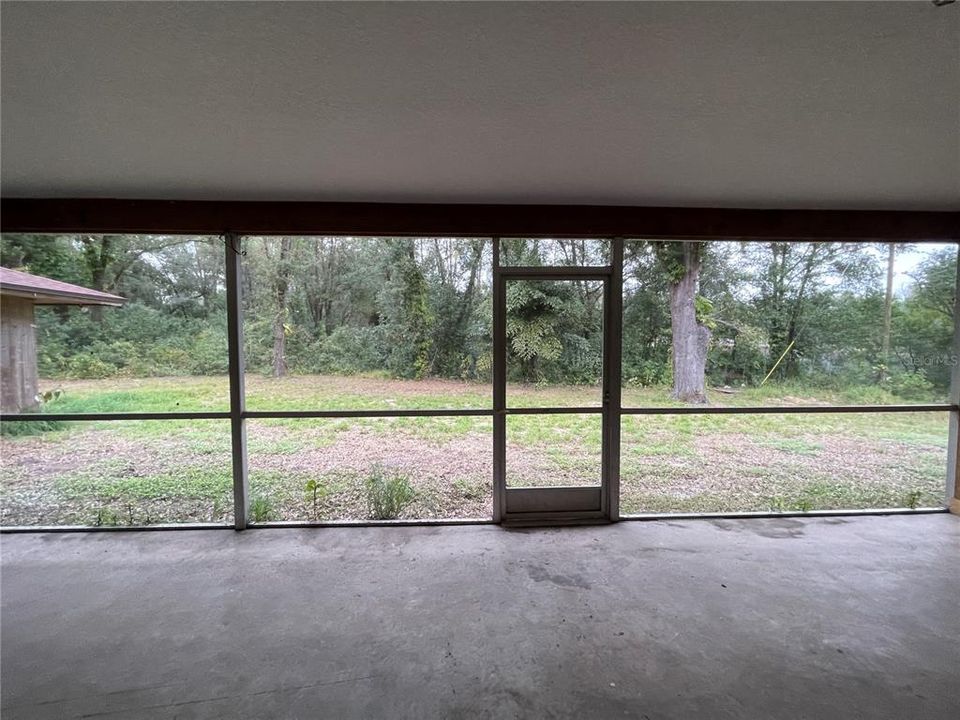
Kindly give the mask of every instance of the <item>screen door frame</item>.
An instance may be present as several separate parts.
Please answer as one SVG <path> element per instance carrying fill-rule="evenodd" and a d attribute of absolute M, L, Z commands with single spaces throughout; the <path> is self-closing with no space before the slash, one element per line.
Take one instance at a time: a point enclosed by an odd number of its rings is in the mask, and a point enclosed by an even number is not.
<path fill-rule="evenodd" d="M 621 408 L 622 275 L 623 257 L 623 240 L 619 238 L 610 239 L 609 266 L 502 266 L 500 262 L 500 238 L 493 238 L 493 437 L 494 451 L 493 474 L 493 520 L 498 523 L 534 525 L 571 524 L 590 522 L 613 522 L 619 519 L 619 452 Z M 509 280 L 547 281 L 554 280 L 590 280 L 603 282 L 602 399 L 599 407 L 558 407 L 508 408 L 506 400 L 507 366 L 506 289 Z M 601 475 L 600 486 L 507 487 L 506 444 L 506 416 L 521 414 L 546 415 L 570 414 L 600 414 L 602 425 Z"/>

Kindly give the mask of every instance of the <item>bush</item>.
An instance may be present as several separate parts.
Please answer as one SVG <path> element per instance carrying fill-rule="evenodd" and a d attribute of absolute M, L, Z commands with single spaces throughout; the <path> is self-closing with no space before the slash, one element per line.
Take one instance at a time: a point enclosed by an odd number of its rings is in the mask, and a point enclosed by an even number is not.
<path fill-rule="evenodd" d="M 102 379 L 111 377 L 117 374 L 118 369 L 116 365 L 107 362 L 89 353 L 84 352 L 75 355 L 67 361 L 65 370 L 68 377 L 74 379 Z"/>
<path fill-rule="evenodd" d="M 398 518 L 401 513 L 415 498 L 415 492 L 406 476 L 400 475 L 386 476 L 382 468 L 376 467 L 366 481 L 366 490 L 369 516 L 374 519 L 385 520 Z"/>
<path fill-rule="evenodd" d="M 906 373 L 893 377 L 890 381 L 890 388 L 892 393 L 906 400 L 928 400 L 932 397 L 934 386 L 926 377 L 923 370 L 912 373 Z"/>
<path fill-rule="evenodd" d="M 310 371 L 322 373 L 351 374 L 367 372 L 382 369 L 386 363 L 382 352 L 383 336 L 382 328 L 375 326 L 352 327 L 340 326 L 333 330 L 329 336 L 323 338 Z"/>
<path fill-rule="evenodd" d="M 194 375 L 220 375 L 227 374 L 229 369 L 228 347 L 226 329 L 205 328 L 196 335 L 190 347 L 190 353 L 189 372 Z"/>
<path fill-rule="evenodd" d="M 665 363 L 657 360 L 640 360 L 624 365 L 625 384 L 630 387 L 648 387 L 672 384 L 672 369 L 669 361 Z"/>

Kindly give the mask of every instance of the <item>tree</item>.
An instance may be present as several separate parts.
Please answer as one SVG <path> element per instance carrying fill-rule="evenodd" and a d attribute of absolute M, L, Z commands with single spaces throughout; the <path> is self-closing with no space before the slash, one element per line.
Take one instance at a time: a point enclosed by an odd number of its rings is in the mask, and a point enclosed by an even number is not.
<path fill-rule="evenodd" d="M 288 295 L 291 270 L 290 257 L 292 238 L 288 236 L 284 236 L 279 239 L 273 277 L 273 294 L 274 300 L 273 333 L 272 374 L 276 379 L 288 375 L 288 367 L 286 357 L 286 344 L 288 324 Z"/>
<path fill-rule="evenodd" d="M 769 336 L 771 362 L 782 358 L 775 374 L 781 379 L 798 377 L 800 373 L 800 359 L 816 347 L 819 338 L 811 325 L 818 315 L 829 311 L 831 300 L 836 293 L 847 289 L 867 287 L 876 279 L 877 269 L 875 257 L 863 252 L 864 245 L 853 243 L 806 243 L 772 242 L 747 245 L 746 260 L 753 270 L 753 305 L 757 325 L 766 329 Z"/>
<path fill-rule="evenodd" d="M 387 240 L 386 260 L 386 280 L 378 296 L 380 319 L 385 331 L 386 346 L 385 351 L 387 368 L 397 376 L 407 378 L 422 378 L 431 374 L 432 328 L 433 319 L 429 307 L 429 287 L 416 258 L 415 240 L 404 238 L 392 238 Z"/>
<path fill-rule="evenodd" d="M 707 353 L 712 333 L 708 326 L 697 317 L 697 298 L 704 246 L 703 242 L 654 242 L 653 246 L 662 270 L 667 274 L 670 286 L 670 309 L 672 342 L 673 388 L 672 396 L 676 399 L 691 403 L 706 403 L 705 376 Z"/>
<path fill-rule="evenodd" d="M 880 381 L 885 380 L 890 364 L 890 351 L 893 303 L 893 285 L 896 253 L 910 247 L 902 243 L 887 243 L 886 281 L 884 301 L 883 320 L 883 327 L 881 339 L 881 360 Z"/>

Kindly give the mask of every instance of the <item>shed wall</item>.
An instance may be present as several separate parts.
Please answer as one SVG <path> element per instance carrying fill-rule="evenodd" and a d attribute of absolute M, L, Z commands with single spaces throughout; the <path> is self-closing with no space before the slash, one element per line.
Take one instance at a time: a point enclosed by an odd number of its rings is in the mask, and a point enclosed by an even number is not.
<path fill-rule="evenodd" d="M 0 299 L 0 412 L 7 413 L 29 412 L 37 408 L 36 396 L 38 391 L 38 383 L 33 302 L 28 299 L 6 296 Z"/>

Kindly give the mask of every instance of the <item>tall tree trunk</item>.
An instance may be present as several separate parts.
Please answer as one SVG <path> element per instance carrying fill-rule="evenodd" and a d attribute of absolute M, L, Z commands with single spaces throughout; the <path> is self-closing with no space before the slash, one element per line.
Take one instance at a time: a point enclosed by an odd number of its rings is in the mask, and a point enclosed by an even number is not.
<path fill-rule="evenodd" d="M 107 290 L 107 268 L 113 259 L 112 237 L 108 236 L 87 236 L 80 239 L 84 249 L 84 257 L 91 279 L 91 288 L 102 292 Z M 93 320 L 99 323 L 103 321 L 103 307 L 99 305 L 91 305 L 89 309 L 90 315 Z"/>
<path fill-rule="evenodd" d="M 889 243 L 888 248 L 886 287 L 884 302 L 881 360 L 883 365 L 880 375 L 880 381 L 884 380 L 887 376 L 889 365 L 889 357 L 891 340 L 893 285 L 896 247 L 895 243 Z"/>
<path fill-rule="evenodd" d="M 272 373 L 275 378 L 285 377 L 288 373 L 288 369 L 285 356 L 286 342 L 287 299 L 290 269 L 288 261 L 290 252 L 291 240 L 290 236 L 285 236 L 280 239 L 280 247 L 275 286 L 275 314 L 273 328 L 273 344 Z"/>
<path fill-rule="evenodd" d="M 711 330 L 697 321 L 695 301 L 698 288 L 701 264 L 699 243 L 681 243 L 683 274 L 679 279 L 675 274 L 671 282 L 671 318 L 673 349 L 673 370 L 674 380 L 673 397 L 684 402 L 695 403 L 706 403 L 705 380 L 705 367 Z"/>

